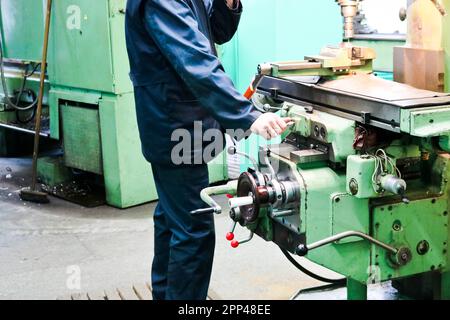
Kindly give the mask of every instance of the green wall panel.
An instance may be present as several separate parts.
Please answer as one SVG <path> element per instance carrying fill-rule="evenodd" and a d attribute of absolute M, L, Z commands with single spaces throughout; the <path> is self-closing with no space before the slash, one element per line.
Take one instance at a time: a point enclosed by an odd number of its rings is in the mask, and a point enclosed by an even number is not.
<path fill-rule="evenodd" d="M 126 0 L 110 0 L 109 10 L 110 14 L 111 46 L 112 54 L 112 60 L 114 76 L 114 80 L 113 84 L 115 93 L 128 93 L 133 91 L 133 86 L 129 76 L 129 72 L 130 70 L 128 56 L 126 48 L 125 25 L 125 16 Z"/>
<path fill-rule="evenodd" d="M 129 66 L 125 40 L 125 0 L 59 0 L 54 2 L 54 7 L 52 25 L 52 33 L 49 57 L 49 76 L 53 85 L 105 92 L 118 94 L 132 92 L 132 86 L 129 76 Z"/>
<path fill-rule="evenodd" d="M 64 155 L 65 163 L 68 167 L 94 173 L 101 175 L 103 172 L 101 146 L 100 134 L 99 115 L 98 109 L 85 107 L 78 107 L 67 104 L 61 106 L 61 116 L 63 128 L 64 144 Z"/>
<path fill-rule="evenodd" d="M 357 46 L 369 47 L 375 49 L 377 57 L 374 63 L 373 67 L 375 71 L 389 72 L 393 72 L 394 67 L 393 63 L 394 51 L 394 47 L 400 47 L 405 45 L 405 41 L 397 40 L 353 40 L 352 43 Z"/>
<path fill-rule="evenodd" d="M 253 76 L 259 63 L 280 60 L 295 60 L 302 59 L 306 55 L 317 54 L 324 45 L 331 44 L 337 44 L 341 42 L 342 28 L 340 12 L 339 8 L 334 1 L 326 0 L 307 1 L 291 0 L 245 0 L 244 5 L 244 11 L 238 32 L 233 41 L 222 48 L 222 56 L 226 69 L 233 76 L 237 86 L 241 91 L 245 90 Z"/>
<path fill-rule="evenodd" d="M 33 61 L 40 61 L 42 53 L 43 32 L 44 26 L 44 8 L 45 0 L 0 0 L 0 10 L 1 28 L 4 46 L 5 57 Z"/>
<path fill-rule="evenodd" d="M 107 200 L 108 204 L 121 208 L 129 207 L 152 201 L 157 199 L 156 189 L 153 179 L 151 167 L 146 161 L 142 155 L 134 105 L 134 98 L 133 94 L 126 94 L 117 96 L 109 95 L 102 97 L 99 104 L 101 136 L 102 143 L 103 163 Z"/>
<path fill-rule="evenodd" d="M 52 38 L 50 54 L 49 73 L 52 85 L 60 85 L 70 87 L 113 92 L 113 77 L 110 36 L 109 29 L 109 12 L 107 0 L 78 0 L 75 5 L 72 0 L 59 0 L 54 2 L 52 26 Z"/>

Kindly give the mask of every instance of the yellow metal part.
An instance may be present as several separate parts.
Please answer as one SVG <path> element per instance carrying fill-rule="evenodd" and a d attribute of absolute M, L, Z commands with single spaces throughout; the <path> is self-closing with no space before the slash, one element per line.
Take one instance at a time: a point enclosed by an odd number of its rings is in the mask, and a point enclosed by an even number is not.
<path fill-rule="evenodd" d="M 344 44 L 339 47 L 328 46 L 322 49 L 320 55 L 307 57 L 304 59 L 320 62 L 323 68 L 331 68 L 336 69 L 345 68 L 349 69 L 353 67 L 359 67 L 365 65 L 376 58 L 376 54 L 374 50 L 370 48 L 364 47 L 358 47 L 350 45 Z"/>
<path fill-rule="evenodd" d="M 445 63 L 446 67 L 445 72 L 445 90 L 446 92 L 450 92 L 450 14 L 448 14 L 443 17 L 443 48 L 445 52 Z M 447 13 L 450 12 L 450 0 L 443 0 L 442 3 L 444 7 L 447 11 Z"/>
<path fill-rule="evenodd" d="M 304 76 L 320 76 L 329 77 L 353 74 L 368 74 L 372 73 L 373 60 L 377 57 L 374 49 L 363 47 L 359 47 L 346 44 L 342 44 L 339 46 L 328 46 L 322 49 L 319 55 L 315 56 L 306 56 L 304 60 L 296 61 L 278 62 L 261 65 L 259 69 L 261 74 L 270 75 L 277 77 Z"/>
<path fill-rule="evenodd" d="M 345 39 L 349 39 L 354 37 L 354 19 L 358 13 L 358 8 L 360 0 L 336 0 L 336 2 L 340 5 L 341 9 L 341 13 L 344 19 L 344 37 Z"/>
<path fill-rule="evenodd" d="M 408 26 L 406 46 L 412 48 L 416 48 L 430 50 L 442 50 L 442 45 L 443 21 L 441 13 L 436 9 L 435 4 L 428 0 L 417 0 L 408 7 Z"/>

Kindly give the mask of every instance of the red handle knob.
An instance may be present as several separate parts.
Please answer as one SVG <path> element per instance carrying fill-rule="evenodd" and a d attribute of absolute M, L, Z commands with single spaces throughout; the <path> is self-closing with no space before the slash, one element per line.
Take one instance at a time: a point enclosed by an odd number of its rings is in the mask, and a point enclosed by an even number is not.
<path fill-rule="evenodd" d="M 230 232 L 228 234 L 227 232 L 226 239 L 229 241 L 233 241 L 235 237 L 234 233 Z"/>
<path fill-rule="evenodd" d="M 238 248 L 240 244 L 239 241 L 235 240 L 231 242 L 231 247 L 234 248 Z"/>

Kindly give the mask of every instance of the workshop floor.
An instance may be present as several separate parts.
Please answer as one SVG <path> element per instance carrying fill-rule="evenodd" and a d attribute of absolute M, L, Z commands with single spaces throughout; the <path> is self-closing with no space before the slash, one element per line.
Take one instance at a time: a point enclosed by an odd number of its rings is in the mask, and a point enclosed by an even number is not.
<path fill-rule="evenodd" d="M 10 159 L 0 158 L 0 299 L 55 299 L 59 297 L 66 297 L 76 292 L 100 291 L 117 287 L 129 287 L 134 283 L 142 284 L 149 281 L 153 246 L 152 213 L 155 203 L 126 210 L 119 210 L 106 206 L 93 209 L 87 209 L 52 197 L 49 205 L 37 205 L 21 202 L 18 192 L 21 187 L 28 185 L 30 163 L 29 159 Z M 217 248 L 211 288 L 220 299 L 290 299 L 299 289 L 309 288 L 320 284 L 297 271 L 285 258 L 276 246 L 258 239 L 236 250 L 230 248 L 228 243 L 224 238 L 230 224 L 227 215 L 217 217 Z M 81 273 L 81 287 L 73 290 L 74 276 L 79 269 Z M 307 263 L 312 270 L 328 276 L 334 276 L 329 272 L 325 272 L 320 268 Z"/>

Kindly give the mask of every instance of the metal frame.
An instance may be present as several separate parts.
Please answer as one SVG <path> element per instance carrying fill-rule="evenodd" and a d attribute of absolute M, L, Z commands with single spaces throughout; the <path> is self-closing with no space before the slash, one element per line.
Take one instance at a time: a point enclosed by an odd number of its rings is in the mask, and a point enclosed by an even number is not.
<path fill-rule="evenodd" d="M 277 78 L 269 76 L 262 76 L 257 83 L 257 92 L 275 99 L 302 105 L 309 104 L 318 110 L 323 111 L 352 120 L 369 124 L 387 130 L 399 133 L 401 121 L 401 110 L 406 109 L 421 108 L 435 106 L 450 105 L 450 96 L 444 96 L 432 98 L 408 100 L 392 101 L 381 100 L 364 96 L 354 95 L 344 92 L 329 89 L 325 89 L 314 85 L 297 82 L 287 79 Z"/>

